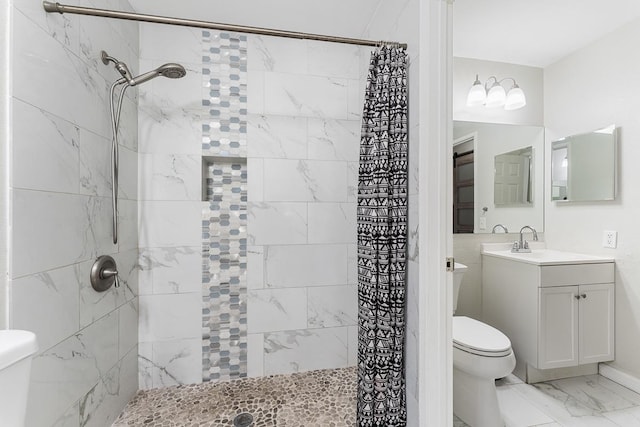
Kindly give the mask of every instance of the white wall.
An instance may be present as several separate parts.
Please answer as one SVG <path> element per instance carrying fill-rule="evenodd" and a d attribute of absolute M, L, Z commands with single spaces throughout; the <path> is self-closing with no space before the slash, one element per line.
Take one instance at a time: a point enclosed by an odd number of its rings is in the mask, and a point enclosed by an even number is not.
<path fill-rule="evenodd" d="M 475 201 L 475 228 L 479 231 L 479 219 L 482 214 L 482 207 L 488 207 L 486 214 L 487 228 L 473 234 L 453 234 L 453 253 L 456 261 L 468 266 L 459 294 L 456 314 L 481 319 L 481 295 L 482 289 L 480 244 L 487 242 L 502 242 L 518 240 L 519 229 L 525 225 L 533 226 L 539 233 L 539 238 L 543 240 L 544 218 L 544 128 L 535 126 L 512 125 L 465 122 L 454 126 L 454 138 L 465 135 L 473 129 L 478 135 L 475 159 L 476 170 Z M 494 202 L 493 173 L 495 155 L 530 145 L 534 147 L 534 201 L 532 206 L 518 207 L 495 207 Z M 491 234 L 492 227 L 500 222 L 509 229 L 510 234 L 503 234 L 502 229 L 496 234 Z M 526 239 L 531 240 L 530 233 Z"/>
<path fill-rule="evenodd" d="M 454 58 L 453 69 L 453 119 L 463 121 L 510 124 L 511 125 L 543 126 L 543 70 L 539 68 L 482 60 L 463 58 Z M 469 267 L 464 277 L 459 296 L 457 314 L 481 319 L 481 271 L 480 242 L 503 242 L 517 240 L 519 227 L 511 228 L 509 234 L 488 235 L 484 234 L 453 235 L 453 254 L 457 262 L 461 262 Z M 521 109 L 508 112 L 501 108 L 491 109 L 483 107 L 466 107 L 466 98 L 468 91 L 475 79 L 477 73 L 483 82 L 490 76 L 494 75 L 500 78 L 509 76 L 515 78 L 527 97 L 527 105 Z"/>
<path fill-rule="evenodd" d="M 45 13 L 40 0 L 21 0 L 13 3 L 12 114 L 12 163 L 11 284 L 10 327 L 35 331 L 40 349 L 33 360 L 26 426 L 102 426 L 111 424 L 137 389 L 136 363 L 137 347 L 137 236 L 135 227 L 137 188 L 137 119 L 135 90 L 125 102 L 122 116 L 120 213 L 121 217 L 120 243 L 113 246 L 111 232 L 110 149 L 111 131 L 108 107 L 108 86 L 120 75 L 99 60 L 102 49 L 126 62 L 137 72 L 138 29 L 136 23 Z M 98 295 L 90 286 L 89 274 L 93 261 L 101 254 L 110 254 L 117 260 L 122 286 Z M 94 6 L 131 9 L 125 1 L 97 1 Z"/>
<path fill-rule="evenodd" d="M 247 53 L 249 85 L 248 90 L 248 245 L 252 256 L 247 265 L 248 285 L 247 313 L 249 353 L 248 372 L 250 376 L 279 374 L 310 370 L 354 366 L 357 359 L 357 229 L 356 217 L 360 134 L 365 85 L 371 48 L 314 41 L 303 41 L 269 37 L 249 36 Z"/>
<path fill-rule="evenodd" d="M 621 128 L 620 139 L 619 191 L 615 202 L 546 204 L 546 236 L 549 246 L 558 249 L 612 256 L 616 257 L 616 356 L 614 366 L 640 377 L 640 300 L 640 245 L 640 228 L 637 221 L 640 201 L 636 185 L 640 180 L 640 169 L 636 166 L 640 153 L 640 125 L 637 118 L 640 108 L 640 59 L 636 53 L 640 48 L 640 20 L 636 20 L 545 69 L 545 126 L 547 130 L 547 143 L 560 137 L 595 130 L 614 123 Z M 601 247 L 603 230 L 618 230 L 618 249 L 605 249 Z M 544 169 L 550 170 L 550 154 Z"/>
<path fill-rule="evenodd" d="M 543 72 L 541 68 L 489 61 L 455 57 L 453 68 L 453 120 L 542 126 L 543 122 Z M 499 80 L 506 77 L 513 77 L 525 94 L 527 102 L 526 106 L 518 110 L 506 111 L 502 107 L 494 108 L 487 108 L 483 106 L 469 107 L 466 104 L 467 95 L 476 78 L 476 73 L 483 84 L 491 76 L 496 76 Z M 507 80 L 502 84 L 507 89 L 511 86 L 511 80 Z"/>
<path fill-rule="evenodd" d="M 202 312 L 203 308 L 202 287 L 202 217 L 203 207 L 201 187 L 203 92 L 202 67 L 203 46 L 201 29 L 140 23 L 140 55 L 139 68 L 143 72 L 168 62 L 180 63 L 188 71 L 184 78 L 176 79 L 157 78 L 140 86 L 138 139 L 139 137 L 139 211 L 138 220 L 140 257 L 139 264 L 140 313 L 139 318 L 139 385 L 141 389 L 164 387 L 179 384 L 201 383 L 202 379 Z"/>

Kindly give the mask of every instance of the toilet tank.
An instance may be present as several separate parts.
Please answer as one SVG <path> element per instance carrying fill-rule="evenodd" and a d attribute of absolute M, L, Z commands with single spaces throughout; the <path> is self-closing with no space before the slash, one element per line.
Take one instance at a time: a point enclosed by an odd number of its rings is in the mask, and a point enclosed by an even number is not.
<path fill-rule="evenodd" d="M 38 350 L 35 334 L 29 331 L 13 330 L 0 330 L 0 402 L 1 426 L 24 427 L 31 363 L 32 356 Z"/>
<path fill-rule="evenodd" d="M 453 298 L 452 296 L 453 313 L 455 314 L 457 306 L 459 292 L 463 277 L 468 268 L 466 265 L 457 262 L 456 261 L 454 265 L 453 278 Z"/>

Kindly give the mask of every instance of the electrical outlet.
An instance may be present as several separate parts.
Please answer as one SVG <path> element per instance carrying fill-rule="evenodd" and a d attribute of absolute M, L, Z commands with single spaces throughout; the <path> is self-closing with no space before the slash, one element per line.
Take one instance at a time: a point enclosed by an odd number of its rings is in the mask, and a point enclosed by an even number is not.
<path fill-rule="evenodd" d="M 616 248 L 617 246 L 617 231 L 610 231 L 607 230 L 603 231 L 603 247 L 608 248 Z"/>
<path fill-rule="evenodd" d="M 487 224 L 486 217 L 480 217 L 479 220 L 479 226 L 480 230 L 486 230 Z"/>

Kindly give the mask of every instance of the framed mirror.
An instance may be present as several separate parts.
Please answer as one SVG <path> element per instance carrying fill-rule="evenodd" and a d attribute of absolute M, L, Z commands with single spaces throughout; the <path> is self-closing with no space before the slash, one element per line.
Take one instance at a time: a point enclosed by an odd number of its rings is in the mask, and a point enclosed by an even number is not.
<path fill-rule="evenodd" d="M 575 201 L 601 201 L 614 200 L 616 195 L 616 180 L 617 172 L 616 167 L 618 131 L 614 124 L 607 127 L 591 132 L 566 137 L 552 142 L 551 149 L 552 180 L 551 187 L 551 200 L 568 202 Z"/>
<path fill-rule="evenodd" d="M 453 137 L 454 166 L 453 171 L 454 233 L 491 233 L 495 226 L 501 224 L 511 232 L 516 232 L 524 225 L 530 225 L 540 232 L 544 230 L 544 127 L 458 121 L 454 121 Z M 518 176 L 514 180 L 520 180 L 520 185 L 512 185 L 504 181 L 496 181 L 496 162 L 507 160 L 507 156 L 512 156 L 504 167 L 507 174 L 514 173 Z M 502 228 L 497 228 L 497 232 L 504 232 Z M 507 195 L 498 193 L 506 190 Z"/>

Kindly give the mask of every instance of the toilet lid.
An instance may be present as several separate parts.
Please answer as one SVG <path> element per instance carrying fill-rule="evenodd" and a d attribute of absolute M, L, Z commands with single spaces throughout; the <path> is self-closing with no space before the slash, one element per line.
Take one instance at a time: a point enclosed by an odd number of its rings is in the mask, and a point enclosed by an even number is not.
<path fill-rule="evenodd" d="M 453 345 L 459 349 L 475 354 L 485 356 L 496 357 L 505 356 L 511 353 L 511 343 L 507 336 L 497 329 L 474 319 L 463 316 L 453 316 Z"/>
<path fill-rule="evenodd" d="M 36 338 L 35 334 L 29 331 L 17 330 L 0 330 L 0 370 L 34 354 L 38 349 Z"/>

